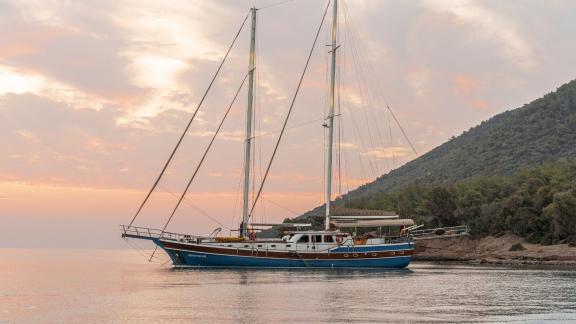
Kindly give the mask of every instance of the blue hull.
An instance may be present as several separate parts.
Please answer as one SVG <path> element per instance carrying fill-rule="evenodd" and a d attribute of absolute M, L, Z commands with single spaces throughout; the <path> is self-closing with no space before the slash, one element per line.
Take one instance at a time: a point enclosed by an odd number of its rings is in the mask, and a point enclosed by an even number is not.
<path fill-rule="evenodd" d="M 182 267 L 231 267 L 254 268 L 397 268 L 395 269 L 405 268 L 411 262 L 411 255 L 403 255 L 378 258 L 362 258 L 363 251 L 372 251 L 371 248 L 353 248 L 342 247 L 342 253 L 334 253 L 335 259 L 314 259 L 286 258 L 259 256 L 252 256 L 230 255 L 194 251 L 176 250 L 164 247 L 160 242 L 159 246 L 165 250 L 172 260 L 175 266 Z M 344 259 L 335 257 L 344 253 L 357 253 L 360 257 Z M 391 246 L 386 248 L 386 250 L 397 250 L 409 247 L 409 245 L 405 246 Z"/>

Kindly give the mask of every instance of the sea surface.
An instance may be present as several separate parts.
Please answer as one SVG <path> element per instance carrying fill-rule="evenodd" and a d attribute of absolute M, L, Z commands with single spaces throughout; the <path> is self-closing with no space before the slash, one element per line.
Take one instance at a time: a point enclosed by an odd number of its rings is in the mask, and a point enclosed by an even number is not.
<path fill-rule="evenodd" d="M 576 269 L 563 268 L 521 268 L 413 263 L 408 269 L 396 271 L 356 270 L 176 270 L 161 262 L 149 263 L 144 256 L 132 250 L 50 250 L 0 249 L 0 323 L 208 323 L 231 322 L 247 323 L 302 322 L 385 322 L 395 323 L 504 322 L 510 323 L 531 322 L 576 322 Z"/>

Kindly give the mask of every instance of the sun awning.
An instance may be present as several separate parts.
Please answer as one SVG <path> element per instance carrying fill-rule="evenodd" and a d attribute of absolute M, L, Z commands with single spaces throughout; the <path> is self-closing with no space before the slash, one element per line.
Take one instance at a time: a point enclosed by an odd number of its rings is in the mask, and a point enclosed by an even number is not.
<path fill-rule="evenodd" d="M 331 208 L 330 212 L 331 216 L 345 216 L 349 215 L 356 216 L 394 216 L 398 214 L 394 211 L 378 210 L 364 209 L 348 208 L 336 206 Z"/>
<path fill-rule="evenodd" d="M 339 216 L 330 216 L 331 219 L 334 219 L 339 221 L 350 220 L 374 220 L 393 219 L 399 219 L 399 215 L 351 215 L 347 216 L 341 215 L 343 216 L 337 215 Z"/>
<path fill-rule="evenodd" d="M 371 227 L 392 226 L 411 226 L 415 224 L 412 219 L 389 219 L 367 220 L 347 220 L 335 219 L 330 222 L 338 227 Z"/>

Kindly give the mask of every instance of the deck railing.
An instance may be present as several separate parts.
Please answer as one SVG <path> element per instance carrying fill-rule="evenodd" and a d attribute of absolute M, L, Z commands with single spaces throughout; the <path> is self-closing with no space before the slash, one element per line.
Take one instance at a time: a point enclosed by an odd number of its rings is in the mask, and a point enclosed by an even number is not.
<path fill-rule="evenodd" d="M 146 239 L 153 240 L 161 238 L 181 242 L 199 242 L 210 238 L 203 236 L 197 236 L 185 234 L 169 232 L 151 228 L 125 225 L 121 225 L 122 231 L 122 237 Z M 369 245 L 386 244 L 405 243 L 411 241 L 411 235 L 402 235 L 400 236 L 387 236 L 377 238 L 381 241 L 371 243 L 369 242 L 363 242 L 363 244 Z M 357 243 L 351 238 L 347 238 L 341 245 L 348 245 L 353 246 Z M 257 243 L 257 241 L 250 241 L 244 243 Z M 431 230 L 426 230 L 424 231 L 414 231 L 417 232 L 425 232 Z M 332 245 L 329 249 L 333 248 Z"/>
<path fill-rule="evenodd" d="M 183 242 L 184 241 L 188 242 L 194 240 L 201 237 L 190 235 L 163 231 L 159 229 L 155 229 L 135 226 L 121 225 L 122 229 L 122 236 L 125 237 L 141 238 L 150 239 L 157 239 L 161 238 L 166 239 Z"/>
<path fill-rule="evenodd" d="M 430 229 L 418 230 L 410 231 L 411 236 L 416 240 L 432 239 L 439 238 L 446 238 L 451 237 L 469 235 L 469 226 L 456 226 L 454 227 L 446 227 Z"/>

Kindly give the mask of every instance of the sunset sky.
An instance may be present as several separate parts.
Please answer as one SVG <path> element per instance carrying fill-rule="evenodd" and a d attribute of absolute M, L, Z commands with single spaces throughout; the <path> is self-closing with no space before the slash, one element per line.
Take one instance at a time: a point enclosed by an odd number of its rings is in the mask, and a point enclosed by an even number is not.
<path fill-rule="evenodd" d="M 258 12 L 256 87 L 256 186 L 269 158 L 327 1 L 296 0 L 267 8 L 281 0 L 257 1 L 57 1 L 0 1 L 0 247 L 52 247 L 91 248 L 124 247 L 118 225 L 128 223 L 174 145 L 251 5 L 264 8 Z M 341 6 L 339 64 L 342 135 L 342 173 L 341 190 L 335 185 L 335 196 L 366 182 L 422 154 L 497 113 L 516 108 L 551 91 L 576 77 L 576 1 L 568 0 L 477 1 L 471 0 L 441 1 L 346 0 Z M 324 129 L 322 125 L 327 106 L 329 30 L 324 28 L 255 218 L 276 223 L 322 204 Z M 168 230 L 206 234 L 216 227 L 236 228 L 240 218 L 240 189 L 246 92 L 244 88 L 185 203 Z M 248 67 L 249 28 L 245 28 L 160 187 L 135 225 L 155 227 L 162 226 L 243 77 Z M 387 104 L 393 109 L 418 151 L 414 154 L 385 109 Z"/>

